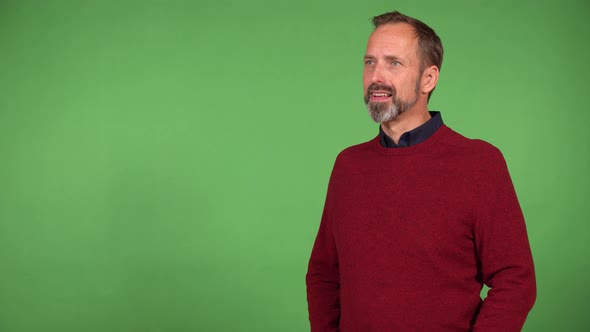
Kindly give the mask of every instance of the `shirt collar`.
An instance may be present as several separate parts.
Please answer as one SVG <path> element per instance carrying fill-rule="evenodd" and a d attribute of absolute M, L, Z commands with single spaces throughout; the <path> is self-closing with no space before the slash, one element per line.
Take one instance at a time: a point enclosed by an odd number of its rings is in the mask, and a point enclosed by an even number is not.
<path fill-rule="evenodd" d="M 379 135 L 381 146 L 388 148 L 394 148 L 407 147 L 421 143 L 427 139 L 443 125 L 443 121 L 440 112 L 436 111 L 430 111 L 431 119 L 420 126 L 402 134 L 397 144 L 386 134 L 379 125 Z"/>

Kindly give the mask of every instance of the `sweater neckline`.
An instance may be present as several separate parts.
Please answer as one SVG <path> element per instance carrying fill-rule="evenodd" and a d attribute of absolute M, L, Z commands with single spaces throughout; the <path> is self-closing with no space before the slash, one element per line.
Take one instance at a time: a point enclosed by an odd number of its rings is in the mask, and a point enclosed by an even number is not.
<path fill-rule="evenodd" d="M 401 155 L 415 153 L 419 152 L 432 146 L 436 144 L 442 139 L 450 133 L 450 128 L 443 124 L 442 126 L 437 129 L 429 138 L 422 142 L 418 144 L 407 147 L 389 148 L 383 147 L 380 142 L 380 137 L 378 135 L 370 141 L 373 148 L 378 152 L 385 155 Z"/>

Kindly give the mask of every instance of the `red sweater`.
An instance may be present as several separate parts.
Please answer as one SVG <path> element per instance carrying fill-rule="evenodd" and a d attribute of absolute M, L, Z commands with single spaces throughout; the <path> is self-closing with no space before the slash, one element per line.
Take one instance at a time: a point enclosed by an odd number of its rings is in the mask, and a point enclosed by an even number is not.
<path fill-rule="evenodd" d="M 371 141 L 345 149 L 338 156 L 333 169 L 321 222 L 310 260 L 306 279 L 311 332 L 466 331 L 520 331 L 536 297 L 536 289 L 533 264 L 523 216 L 504 160 L 499 150 L 484 141 L 467 139 L 443 125 L 425 142 L 405 148 L 382 148 L 377 137 Z M 480 292 L 484 283 L 491 288 L 486 299 L 481 301 Z"/>

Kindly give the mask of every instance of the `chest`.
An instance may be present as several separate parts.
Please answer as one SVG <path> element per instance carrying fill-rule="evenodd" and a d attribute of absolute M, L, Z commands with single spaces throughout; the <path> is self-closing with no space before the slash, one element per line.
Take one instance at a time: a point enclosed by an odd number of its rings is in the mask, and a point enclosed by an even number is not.
<path fill-rule="evenodd" d="M 339 252 L 344 255 L 350 254 L 370 256 L 372 260 L 382 257 L 389 260 L 392 252 L 401 253 L 404 258 L 421 257 L 454 256 L 458 253 L 471 253 L 473 249 L 472 227 L 473 223 L 473 191 L 477 189 L 477 184 L 471 175 L 469 165 L 457 166 L 457 163 L 415 160 L 410 159 L 397 162 L 379 163 L 353 169 L 348 169 L 335 179 L 332 190 L 332 207 L 331 214 L 333 231 Z"/>

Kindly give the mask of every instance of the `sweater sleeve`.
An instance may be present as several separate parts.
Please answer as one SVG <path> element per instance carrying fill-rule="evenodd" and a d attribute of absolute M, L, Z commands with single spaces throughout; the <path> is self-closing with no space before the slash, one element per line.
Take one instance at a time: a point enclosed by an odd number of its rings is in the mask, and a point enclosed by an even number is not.
<path fill-rule="evenodd" d="M 331 222 L 331 188 L 333 184 L 334 170 L 330 182 L 318 233 L 314 244 L 308 266 L 308 271 L 306 277 L 308 309 L 311 328 L 311 332 L 339 332 L 340 308 L 340 277 L 337 251 L 332 231 Z"/>
<path fill-rule="evenodd" d="M 477 209 L 476 222 L 474 229 L 475 244 L 481 268 L 480 273 L 482 280 L 490 289 L 486 298 L 483 302 L 475 323 L 473 332 L 502 331 L 520 331 L 536 298 L 536 286 L 533 262 L 528 239 L 523 215 L 504 159 L 501 154 L 495 147 L 481 164 L 478 188 L 475 196 Z"/>

